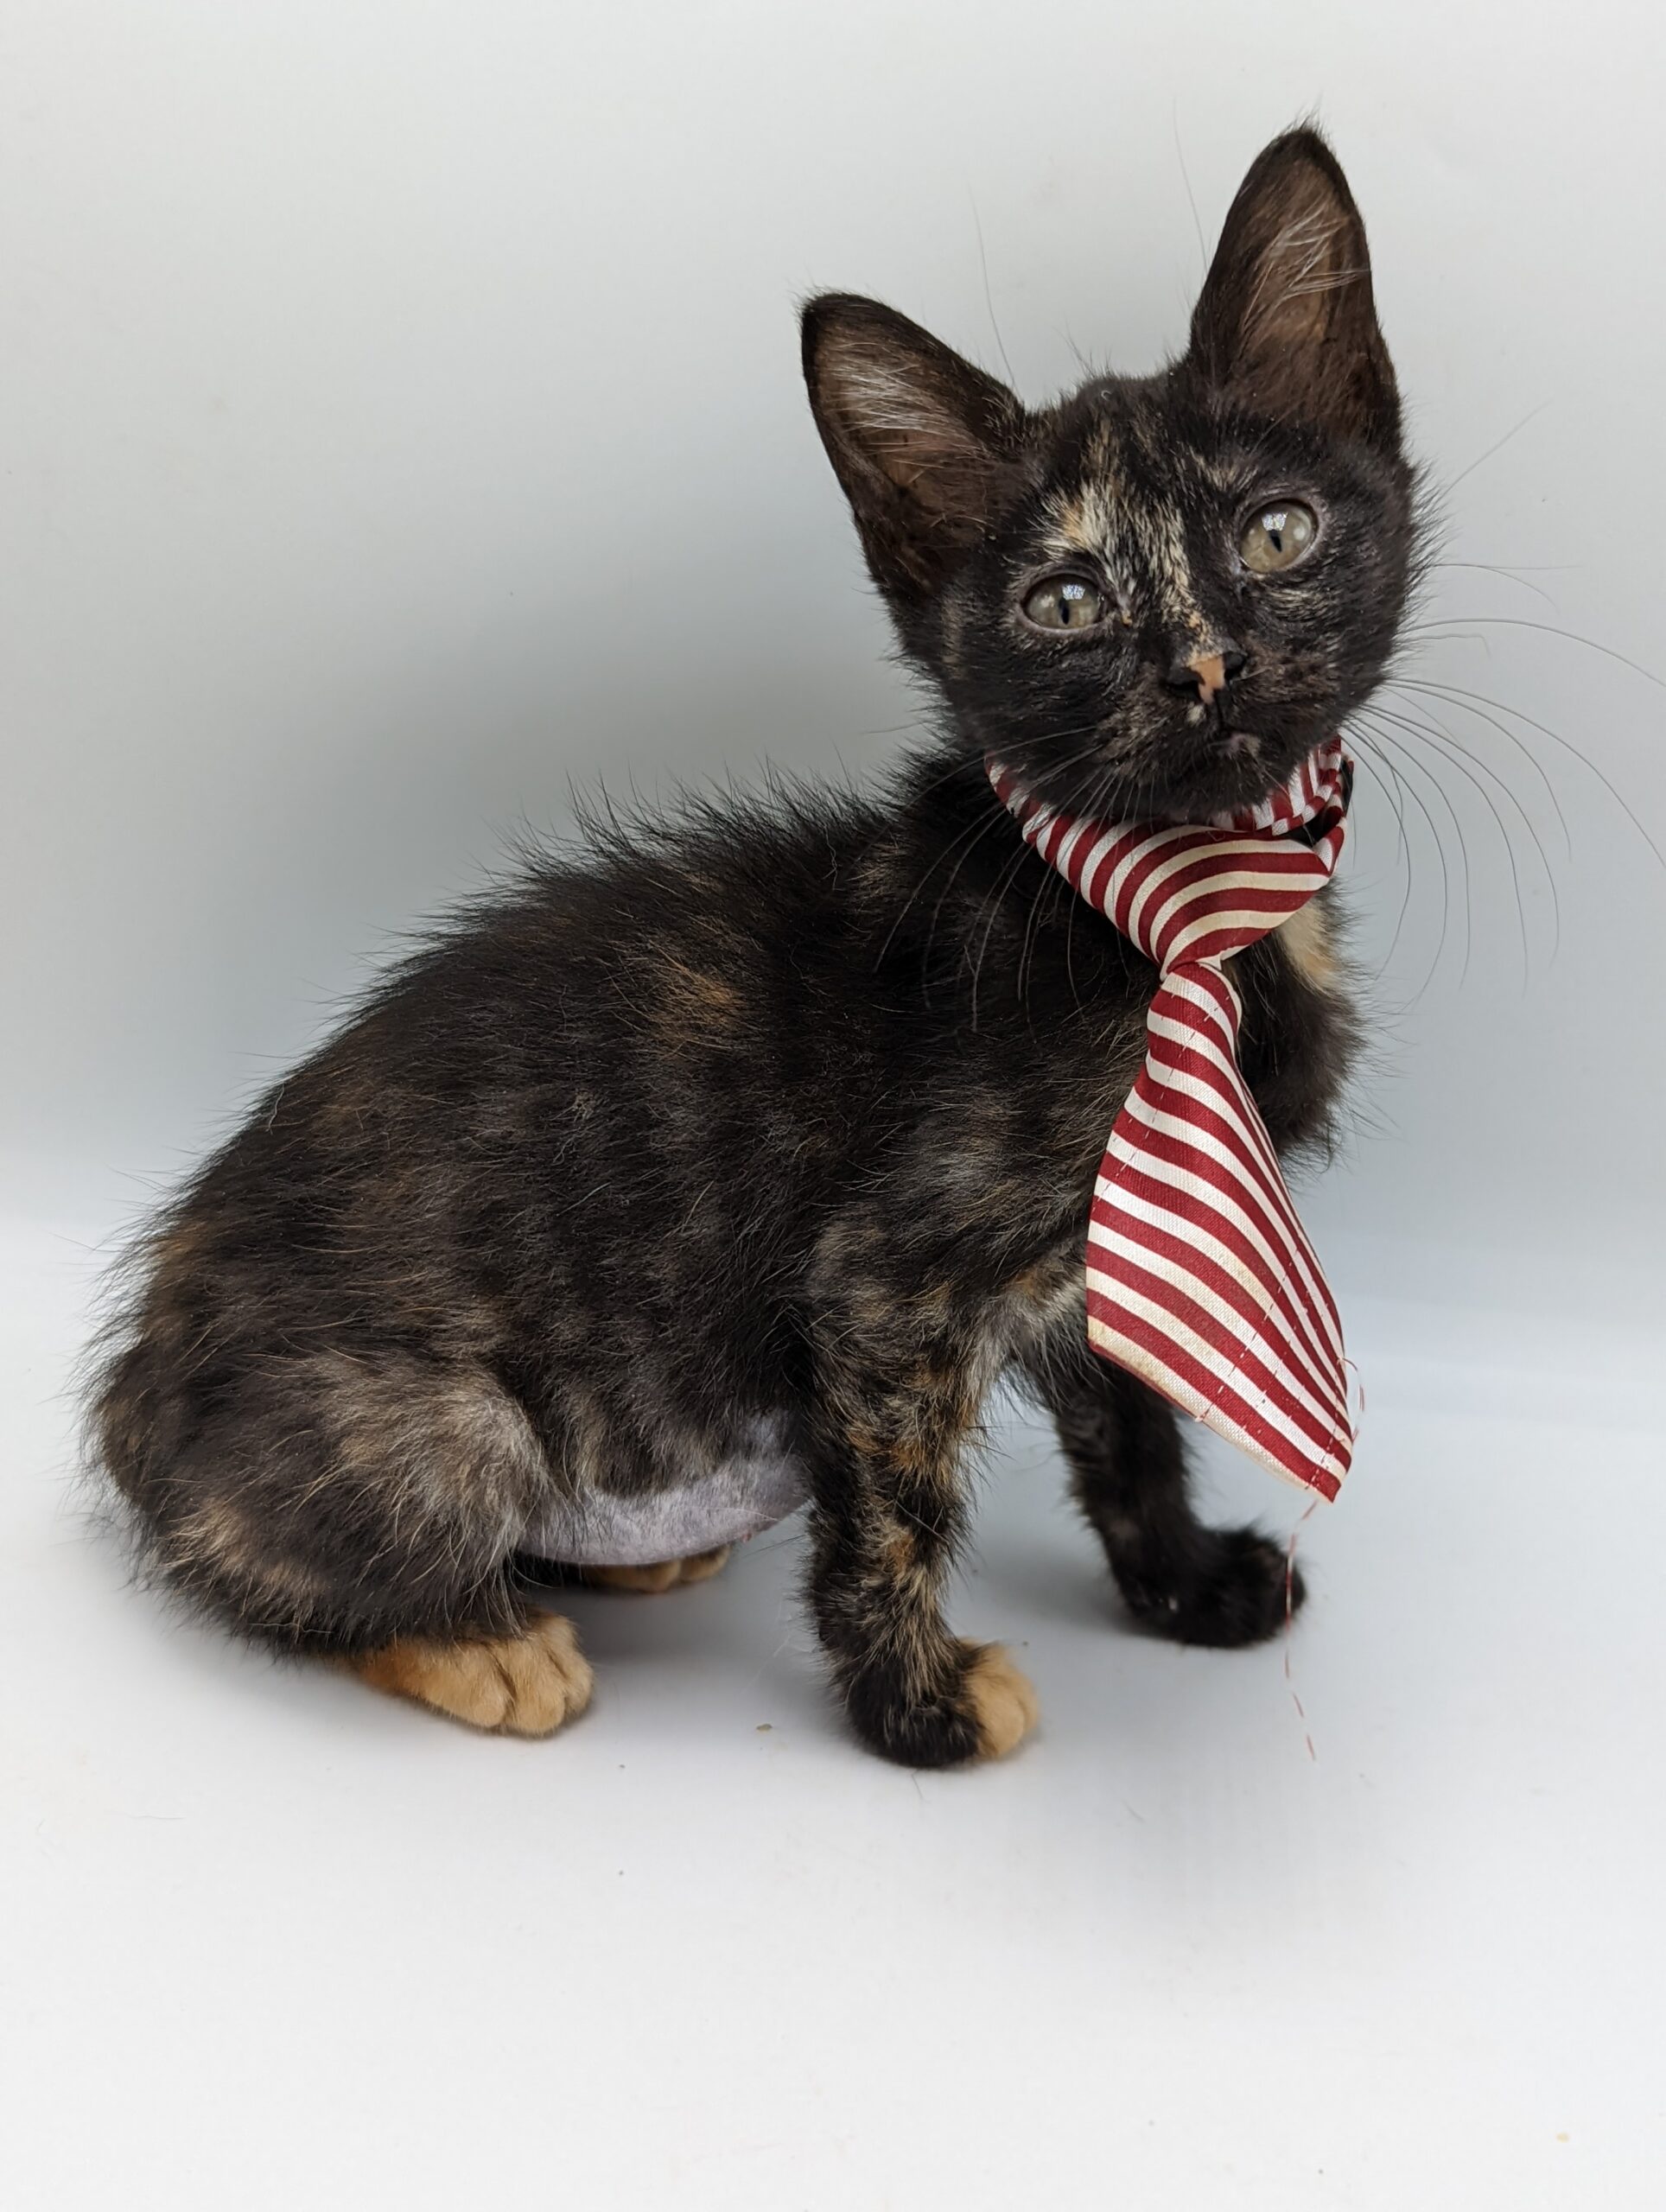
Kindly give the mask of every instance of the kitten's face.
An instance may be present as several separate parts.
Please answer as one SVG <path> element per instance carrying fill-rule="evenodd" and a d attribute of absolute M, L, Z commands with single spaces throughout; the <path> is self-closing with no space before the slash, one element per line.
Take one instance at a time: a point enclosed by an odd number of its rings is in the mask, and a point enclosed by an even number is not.
<path fill-rule="evenodd" d="M 971 736 L 1055 803 L 1198 819 L 1264 795 L 1365 699 L 1382 671 L 1403 604 L 1408 538 L 1403 482 L 1354 447 L 1209 405 L 1173 376 L 1144 384 L 1091 386 L 1046 423 L 1036 482 L 941 588 L 912 636 Z"/>
<path fill-rule="evenodd" d="M 1375 319 L 1364 231 L 1334 159 L 1312 132 L 1296 132 L 1267 149 L 1234 203 L 1180 362 L 1154 378 L 1096 378 L 1063 404 L 1037 414 L 912 325 L 872 302 L 833 296 L 806 310 L 805 362 L 818 423 L 854 508 L 870 564 L 911 654 L 938 679 L 970 743 L 998 754 L 1036 792 L 1068 809 L 1202 817 L 1264 794 L 1364 702 L 1382 672 L 1404 608 L 1413 541 L 1411 476 L 1402 450 L 1394 378 Z"/>

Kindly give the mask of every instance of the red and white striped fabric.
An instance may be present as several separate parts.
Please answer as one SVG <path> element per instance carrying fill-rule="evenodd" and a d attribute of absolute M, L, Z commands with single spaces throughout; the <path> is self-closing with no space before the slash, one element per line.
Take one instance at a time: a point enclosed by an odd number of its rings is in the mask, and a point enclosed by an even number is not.
<path fill-rule="evenodd" d="M 1095 1186 L 1086 1257 L 1089 1338 L 1093 1346 L 1278 1474 L 1333 1499 L 1351 1462 L 1353 1440 L 1340 1320 L 1315 1254 L 1299 1221 L 1262 1118 L 1237 1065 L 1241 1001 L 1222 963 L 1288 918 L 1331 879 L 1344 843 L 1349 766 L 1339 737 L 1323 743 L 1269 800 L 1206 825 L 1101 822 L 1062 813 L 1027 794 L 1008 771 L 991 759 L 989 779 L 1031 844 L 1158 967 L 1160 982 L 1148 1013 L 1147 1061 L 1113 1128 Z M 1311 824 L 1312 842 L 1288 833 Z"/>

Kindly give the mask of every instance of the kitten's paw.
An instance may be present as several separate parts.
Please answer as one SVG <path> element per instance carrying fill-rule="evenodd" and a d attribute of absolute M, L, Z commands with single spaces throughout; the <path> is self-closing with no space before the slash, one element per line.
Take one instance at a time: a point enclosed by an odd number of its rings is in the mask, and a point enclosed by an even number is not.
<path fill-rule="evenodd" d="M 1032 1682 L 1014 1664 L 1002 1646 L 982 1647 L 966 1677 L 965 1688 L 977 1729 L 976 1758 L 991 1758 L 1006 1756 L 1035 1726 L 1040 1713 Z"/>
<path fill-rule="evenodd" d="M 583 1571 L 585 1581 L 595 1586 L 636 1593 L 658 1594 L 677 1586 L 703 1581 L 718 1573 L 728 1561 L 733 1547 L 722 1546 L 679 1560 L 640 1566 L 590 1567 Z"/>
<path fill-rule="evenodd" d="M 1300 1607 L 1307 1592 L 1300 1570 L 1291 1570 L 1285 1548 L 1252 1526 L 1233 1530 L 1205 1532 L 1203 1541 L 1178 1562 L 1157 1571 L 1119 1565 L 1116 1580 L 1130 1610 L 1152 1631 L 1186 1643 L 1218 1648 L 1237 1648 L 1267 1640 L 1284 1624 L 1288 1611 Z"/>
<path fill-rule="evenodd" d="M 584 1710 L 591 1695 L 594 1677 L 569 1622 L 556 1615 L 540 1614 L 517 1637 L 454 1642 L 420 1638 L 400 1639 L 373 1653 L 353 1657 L 347 1662 L 364 1681 L 384 1691 L 411 1698 L 480 1729 L 531 1736 L 546 1736 Z"/>
<path fill-rule="evenodd" d="M 685 1584 L 700 1582 L 713 1577 L 721 1572 L 729 1560 L 734 1548 L 730 1545 L 723 1545 L 695 1554 L 681 1561 L 681 1583 Z"/>
<path fill-rule="evenodd" d="M 897 1679 L 883 1670 L 860 1678 L 847 1689 L 848 1710 L 858 1733 L 872 1750 L 900 1764 L 922 1769 L 942 1769 L 1001 1757 L 1011 1751 L 1035 1725 L 1039 1712 L 1033 1688 L 1001 1646 L 982 1646 L 962 1641 L 956 1646 L 957 1664 L 942 1696 L 923 1702 L 906 1701 Z"/>

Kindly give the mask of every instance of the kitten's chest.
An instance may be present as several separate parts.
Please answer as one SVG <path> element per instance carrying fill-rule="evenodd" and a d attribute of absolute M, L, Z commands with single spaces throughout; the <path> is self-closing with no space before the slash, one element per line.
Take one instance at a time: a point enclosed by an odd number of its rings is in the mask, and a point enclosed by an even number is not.
<path fill-rule="evenodd" d="M 1327 892 L 1309 901 L 1275 933 L 1230 963 L 1243 1005 L 1238 1053 L 1240 1066 L 1275 1147 L 1283 1152 L 1324 1137 L 1356 1056 L 1361 1035 L 1361 1021 L 1349 971 L 1336 941 L 1334 892 Z"/>

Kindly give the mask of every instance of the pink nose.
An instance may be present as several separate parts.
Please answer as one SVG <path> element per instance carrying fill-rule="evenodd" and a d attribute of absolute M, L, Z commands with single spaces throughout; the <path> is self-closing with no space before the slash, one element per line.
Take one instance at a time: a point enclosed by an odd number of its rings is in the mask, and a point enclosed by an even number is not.
<path fill-rule="evenodd" d="M 1206 705 L 1211 702 L 1217 694 L 1225 687 L 1227 678 L 1224 654 L 1218 652 L 1197 654 L 1188 658 L 1186 665 L 1196 677 L 1199 693 L 1202 702 Z"/>
<path fill-rule="evenodd" d="M 1205 647 L 1188 640 L 1180 643 L 1162 679 L 1170 689 L 1184 693 L 1194 691 L 1205 707 L 1211 704 L 1246 666 L 1246 653 L 1228 638 Z"/>

